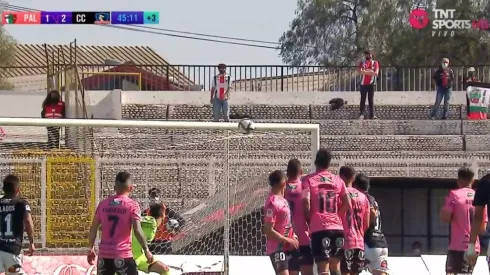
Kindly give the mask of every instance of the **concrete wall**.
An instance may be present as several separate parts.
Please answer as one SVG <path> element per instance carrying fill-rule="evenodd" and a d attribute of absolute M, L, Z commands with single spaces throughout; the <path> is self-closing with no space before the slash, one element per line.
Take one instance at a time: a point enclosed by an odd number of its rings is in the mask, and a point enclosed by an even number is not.
<path fill-rule="evenodd" d="M 242 105 L 267 104 L 282 105 L 288 105 L 292 104 L 297 105 L 321 105 L 329 102 L 330 99 L 340 97 L 347 101 L 348 104 L 359 105 L 360 95 L 358 92 L 237 92 L 232 93 L 230 100 L 231 104 Z M 122 104 L 181 104 L 196 105 L 209 104 L 210 93 L 206 91 L 170 91 L 166 92 L 158 91 L 123 91 Z M 375 95 L 375 105 L 433 105 L 435 98 L 435 91 L 429 91 L 427 92 L 377 92 Z M 466 97 L 464 92 L 460 91 L 454 91 L 451 100 L 451 104 L 466 104 Z"/>
<path fill-rule="evenodd" d="M 176 91 L 86 91 L 86 98 L 88 117 L 98 119 L 122 119 L 122 105 L 196 105 L 200 106 L 209 105 L 209 92 L 195 91 L 180 92 Z M 237 92 L 232 93 L 231 104 L 236 106 L 259 105 L 325 105 L 330 99 L 338 97 L 344 98 L 349 104 L 358 105 L 360 94 L 356 92 Z M 40 117 L 41 105 L 46 95 L 44 91 L 33 92 L 11 91 L 0 91 L 0 117 Z M 433 104 L 435 92 L 377 92 L 375 96 L 375 104 L 381 107 L 385 105 L 420 105 L 429 106 Z M 45 141 L 47 137 L 45 127 L 0 127 L 0 140 L 7 142 Z M 81 118 L 77 95 L 66 94 L 67 104 L 67 114 L 69 118 Z M 465 104 L 465 93 L 454 91 L 451 105 Z"/>

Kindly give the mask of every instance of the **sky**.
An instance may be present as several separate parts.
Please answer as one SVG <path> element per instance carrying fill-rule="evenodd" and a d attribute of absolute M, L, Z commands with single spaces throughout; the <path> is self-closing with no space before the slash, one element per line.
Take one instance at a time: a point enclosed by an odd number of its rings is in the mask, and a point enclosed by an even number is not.
<path fill-rule="evenodd" d="M 160 11 L 160 24 L 151 26 L 168 29 L 224 36 L 228 36 L 276 42 L 292 21 L 296 7 L 296 0 L 172 0 L 142 0 L 138 1 L 118 0 L 84 0 L 80 1 L 66 0 L 9 0 L 8 4 L 34 9 L 49 11 Z M 15 37 L 19 43 L 32 44 L 68 44 L 76 38 L 79 45 L 102 45 L 149 46 L 171 64 L 200 65 L 213 65 L 222 62 L 231 65 L 276 65 L 283 64 L 277 50 L 214 43 L 150 34 L 141 33 L 98 26 L 74 25 L 6 25 L 9 33 Z"/>

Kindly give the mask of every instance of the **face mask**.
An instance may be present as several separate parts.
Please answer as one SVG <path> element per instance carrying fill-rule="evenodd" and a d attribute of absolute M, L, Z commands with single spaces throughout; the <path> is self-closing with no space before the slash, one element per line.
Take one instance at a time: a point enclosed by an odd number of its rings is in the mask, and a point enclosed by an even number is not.
<path fill-rule="evenodd" d="M 447 68 L 448 64 L 447 63 L 443 63 L 441 64 L 442 68 Z"/>
<path fill-rule="evenodd" d="M 371 60 L 371 56 L 366 56 L 365 59 L 367 60 Z"/>
<path fill-rule="evenodd" d="M 421 250 L 419 249 L 415 249 L 412 251 L 413 255 L 421 255 Z"/>

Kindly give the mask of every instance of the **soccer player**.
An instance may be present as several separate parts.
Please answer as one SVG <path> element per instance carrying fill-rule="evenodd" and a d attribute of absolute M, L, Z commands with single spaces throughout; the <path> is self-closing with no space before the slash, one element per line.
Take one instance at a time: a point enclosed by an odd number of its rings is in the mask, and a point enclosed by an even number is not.
<path fill-rule="evenodd" d="M 328 171 L 332 157 L 331 152 L 323 148 L 317 152 L 315 160 L 316 172 L 305 176 L 302 181 L 303 195 L 303 209 L 305 217 L 309 224 L 312 253 L 316 263 L 319 274 L 324 275 L 328 274 L 335 275 L 341 275 L 340 266 L 341 254 L 344 244 L 344 235 L 342 222 L 340 216 L 344 215 L 351 207 L 350 199 L 346 191 L 345 183 L 339 176 L 335 175 Z"/>
<path fill-rule="evenodd" d="M 88 263 L 92 265 L 96 255 L 94 248 L 94 244 L 99 226 L 101 226 L 101 238 L 99 246 L 99 251 L 97 267 L 97 273 L 100 275 L 114 275 L 115 273 L 119 275 L 138 275 L 137 267 L 132 252 L 132 238 L 131 230 L 133 229 L 135 236 L 142 247 L 149 264 L 153 262 L 153 255 L 149 250 L 140 224 L 141 216 L 141 211 L 137 202 L 128 197 L 133 188 L 130 174 L 126 172 L 119 172 L 116 177 L 115 182 L 115 190 L 116 194 L 110 196 L 99 203 L 89 233 L 89 246 L 90 250 L 87 257 Z"/>
<path fill-rule="evenodd" d="M 370 210 L 369 201 L 366 195 L 358 190 L 352 187 L 353 182 L 355 178 L 355 171 L 352 167 L 342 166 L 339 171 L 339 175 L 344 181 L 346 185 L 346 190 L 351 199 L 352 209 L 347 211 L 342 217 L 342 220 L 344 229 L 345 241 L 343 252 L 343 257 L 341 263 L 341 270 L 343 275 L 357 275 L 365 269 L 364 235 L 369 226 Z"/>
<path fill-rule="evenodd" d="M 471 227 L 471 220 L 473 219 L 474 209 L 473 203 L 475 191 L 471 188 L 474 178 L 474 172 L 468 168 L 459 168 L 457 182 L 458 188 L 450 191 L 446 198 L 444 206 L 441 210 L 440 217 L 442 221 L 450 223 L 451 227 L 450 241 L 447 255 L 446 270 L 446 274 L 472 274 L 476 261 L 471 261 L 467 262 L 464 258 L 464 253 L 466 250 L 469 242 Z M 477 237 L 475 245 L 475 250 L 477 254 L 480 252 L 480 244 Z M 488 221 L 486 218 L 485 223 Z"/>
<path fill-rule="evenodd" d="M 385 275 L 389 274 L 388 263 L 388 247 L 386 239 L 381 229 L 381 216 L 378 204 L 373 196 L 369 194 L 370 178 L 361 173 L 356 176 L 353 187 L 364 193 L 367 197 L 369 201 L 370 211 L 369 226 L 364 235 L 365 247 L 365 253 L 368 270 L 374 275 Z"/>
<path fill-rule="evenodd" d="M 158 226 L 160 226 L 164 217 L 164 206 L 160 203 L 156 202 L 151 204 L 148 210 L 147 216 L 142 217 L 141 224 L 143 233 L 144 233 L 147 243 L 150 243 L 155 237 Z M 149 262 L 144 254 L 144 251 L 142 247 L 139 243 L 135 234 L 133 232 L 132 245 L 132 251 L 138 270 L 147 273 L 153 272 L 159 274 L 167 274 L 169 270 L 168 266 L 165 265 L 160 261 Z"/>
<path fill-rule="evenodd" d="M 279 170 L 276 170 L 269 175 L 269 184 L 271 187 L 271 191 L 265 202 L 264 211 L 264 232 L 266 236 L 266 244 L 267 254 L 269 255 L 277 275 L 289 275 L 289 262 L 293 253 L 299 246 L 298 240 L 294 234 L 291 222 L 291 214 L 288 202 L 287 201 L 284 196 L 286 182 L 286 178 L 283 172 Z"/>
<path fill-rule="evenodd" d="M 285 196 L 289 204 L 290 210 L 292 214 L 292 219 L 294 231 L 298 237 L 299 245 L 299 253 L 292 255 L 294 264 L 289 265 L 289 274 L 296 274 L 300 269 L 302 275 L 313 275 L 313 268 L 314 260 L 311 251 L 308 225 L 306 222 L 302 208 L 302 188 L 300 179 L 302 175 L 302 165 L 300 161 L 296 159 L 292 159 L 288 162 L 287 169 L 287 179 Z"/>
<path fill-rule="evenodd" d="M 27 201 L 19 198 L 20 181 L 18 177 L 14 175 L 7 175 L 3 181 L 3 188 L 4 195 L 0 200 L 0 272 L 10 275 L 20 275 L 26 274 L 22 266 L 22 247 L 24 228 L 25 227 L 29 242 L 29 249 L 26 254 L 30 257 L 35 250 L 33 234 L 34 229 L 30 207 Z"/>
<path fill-rule="evenodd" d="M 162 203 L 164 210 L 164 217 L 162 223 L 158 226 L 155 237 L 151 243 L 149 244 L 149 248 L 152 253 L 161 255 L 164 254 L 172 254 L 172 240 L 175 235 L 178 234 L 185 224 L 185 220 L 183 218 L 178 212 Z M 149 195 L 150 205 L 154 203 L 160 203 L 159 195 L 161 194 L 161 190 L 157 188 L 150 188 Z M 169 220 L 173 219 L 177 221 L 177 226 L 173 227 L 171 230 L 167 229 Z M 149 209 L 146 209 L 142 215 L 147 215 Z"/>
<path fill-rule="evenodd" d="M 484 213 L 490 209 L 490 173 L 481 178 L 478 184 L 474 197 L 473 203 L 474 209 L 474 213 L 473 218 L 471 224 L 471 232 L 470 236 L 467 250 L 465 254 L 465 258 L 467 262 L 476 262 L 478 255 L 476 248 L 476 244 L 478 239 L 478 235 L 484 230 L 486 225 L 484 221 L 486 214 L 488 218 L 488 213 Z M 490 270 L 490 261 L 488 261 L 490 258 L 487 251 L 487 261 L 489 265 L 489 272 Z M 485 206 L 487 209 L 485 212 Z"/>

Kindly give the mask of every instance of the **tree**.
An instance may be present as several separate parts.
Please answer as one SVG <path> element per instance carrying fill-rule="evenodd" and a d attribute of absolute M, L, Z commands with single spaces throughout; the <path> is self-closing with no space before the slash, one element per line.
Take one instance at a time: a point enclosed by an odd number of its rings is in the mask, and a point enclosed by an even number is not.
<path fill-rule="evenodd" d="M 490 41 L 488 31 L 470 30 L 460 30 L 455 32 L 453 37 L 439 37 L 437 33 L 433 33 L 432 25 L 422 30 L 415 30 L 408 24 L 408 18 L 410 11 L 417 7 L 419 3 L 408 0 L 382 0 L 378 1 L 358 0 L 298 0 L 296 16 L 291 23 L 289 30 L 283 33 L 279 41 L 281 45 L 280 54 L 286 64 L 297 65 L 351 66 L 360 60 L 365 49 L 372 50 L 383 66 L 433 66 L 439 64 L 442 57 L 448 57 L 453 65 L 490 65 Z M 486 18 L 489 10 L 489 0 L 429 0 L 425 8 L 431 13 L 434 7 L 456 9 L 455 17 L 463 19 L 471 19 Z"/>
<path fill-rule="evenodd" d="M 14 88 L 12 84 L 8 82 L 6 78 L 9 76 L 9 67 L 15 66 L 15 54 L 17 42 L 6 30 L 4 26 L 0 26 L 0 90 L 10 90 Z M 0 6 L 1 8 L 6 3 L 0 2 Z M 3 12 L 3 9 L 0 8 L 0 12 Z"/>

